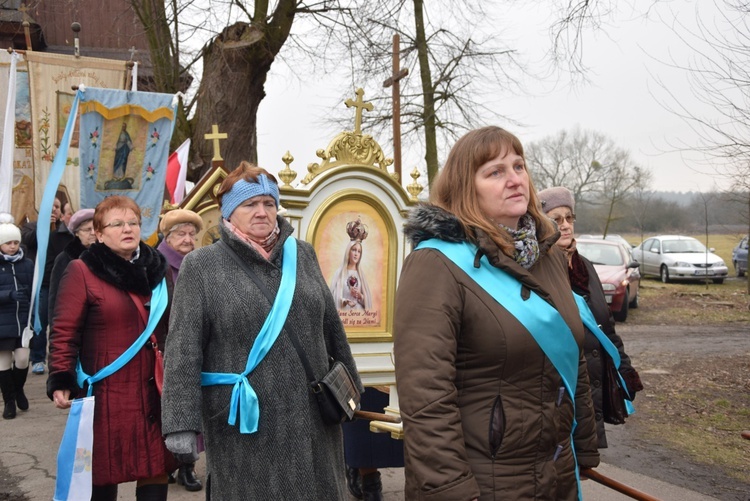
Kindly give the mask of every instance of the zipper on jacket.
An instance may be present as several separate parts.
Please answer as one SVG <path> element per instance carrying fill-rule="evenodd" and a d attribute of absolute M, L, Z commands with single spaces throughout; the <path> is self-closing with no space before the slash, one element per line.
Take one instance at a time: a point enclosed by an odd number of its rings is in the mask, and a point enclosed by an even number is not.
<path fill-rule="evenodd" d="M 15 316 L 17 325 L 17 329 L 20 338 L 22 335 L 22 331 L 20 321 L 20 302 L 16 300 L 16 314 Z M 12 272 L 15 290 L 18 291 L 18 286 L 14 263 L 10 263 Z"/>
<path fill-rule="evenodd" d="M 489 425 L 489 435 L 490 457 L 494 460 L 500 448 L 504 436 L 505 426 L 505 419 L 501 396 L 499 394 L 495 399 L 492 406 Z"/>

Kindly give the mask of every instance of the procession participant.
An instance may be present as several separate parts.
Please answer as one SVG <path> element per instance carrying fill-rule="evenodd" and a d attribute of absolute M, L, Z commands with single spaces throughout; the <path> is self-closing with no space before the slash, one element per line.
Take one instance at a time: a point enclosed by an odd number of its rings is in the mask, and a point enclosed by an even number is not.
<path fill-rule="evenodd" d="M 61 203 L 59 198 L 54 198 L 53 208 L 50 218 L 51 229 L 44 267 L 41 284 L 37 298 L 39 319 L 41 327 L 40 332 L 36 332 L 31 341 L 30 359 L 32 367 L 32 373 L 38 375 L 44 374 L 47 355 L 48 329 L 48 302 L 52 270 L 56 258 L 75 237 L 68 231 L 61 219 Z M 22 242 L 26 248 L 30 258 L 34 261 L 36 257 L 38 245 L 37 240 L 37 234 L 38 220 L 22 225 Z"/>
<path fill-rule="evenodd" d="M 579 495 L 576 458 L 580 467 L 595 467 L 599 463 L 592 406 L 582 348 L 584 332 L 568 282 L 564 255 L 554 244 L 559 235 L 538 208 L 538 200 L 525 163 L 522 145 L 515 136 L 498 127 L 486 127 L 469 132 L 456 142 L 431 190 L 431 203 L 416 208 L 409 217 L 404 231 L 416 248 L 405 260 L 397 292 L 394 328 L 394 350 L 397 388 L 404 431 L 406 498 L 444 500 L 537 499 L 576 500 Z"/>
<path fill-rule="evenodd" d="M 170 269 L 166 276 L 173 288 L 184 258 L 188 253 L 194 250 L 197 238 L 197 233 L 201 231 L 203 226 L 203 219 L 193 211 L 184 209 L 174 209 L 163 215 L 159 227 L 164 239 L 156 249 L 165 256 Z M 176 479 L 171 472 L 169 479 L 170 483 L 176 482 L 183 486 L 189 491 L 201 491 L 202 483 L 195 473 L 195 461 L 180 463 Z"/>
<path fill-rule="evenodd" d="M 76 238 L 66 245 L 62 252 L 55 259 L 50 278 L 48 302 L 48 318 L 50 325 L 54 320 L 54 310 L 60 281 L 69 263 L 73 260 L 78 259 L 83 251 L 96 241 L 96 237 L 93 220 L 95 210 L 91 208 L 78 210 L 70 219 L 68 223 L 68 229 Z"/>
<path fill-rule="evenodd" d="M 22 336 L 24 328 L 28 322 L 30 303 L 30 293 L 33 277 L 33 263 L 24 257 L 24 251 L 20 248 L 21 232 L 14 223 L 12 214 L 0 213 L 0 388 L 4 402 L 3 419 L 13 419 L 16 415 L 16 408 L 26 412 L 30 406 L 24 392 L 24 388 L 28 373 L 29 357 L 29 349 L 22 347 Z"/>
<path fill-rule="evenodd" d="M 158 252 L 140 241 L 141 210 L 133 200 L 124 196 L 109 196 L 97 205 L 93 220 L 97 241 L 68 266 L 60 283 L 52 328 L 50 351 L 50 372 L 47 384 L 47 394 L 58 408 L 67 409 L 78 392 L 76 361 L 86 374 L 95 374 L 128 350 L 145 330 L 154 289 L 164 281 L 167 265 L 165 258 Z M 177 468 L 177 461 L 165 447 L 161 427 L 160 397 L 155 380 L 155 353 L 148 341 L 125 366 L 92 386 L 96 400 L 93 429 L 92 477 L 93 489 L 92 500 L 116 500 L 119 483 L 137 481 L 136 499 L 144 501 L 167 500 L 167 472 Z M 163 344 L 167 331 L 168 312 L 164 312 L 153 333 L 159 345 Z M 89 390 L 88 383 L 81 390 Z"/>
<path fill-rule="evenodd" d="M 621 363 L 619 370 L 628 388 L 630 400 L 634 399 L 637 391 L 641 391 L 643 387 L 637 371 L 632 367 L 630 359 L 624 350 L 624 343 L 615 330 L 615 323 L 604 295 L 601 282 L 592 263 L 577 252 L 574 235 L 575 205 L 573 194 L 566 187 L 552 187 L 539 192 L 538 197 L 547 216 L 556 223 L 561 234 L 556 244 L 567 256 L 569 280 L 573 291 L 585 299 L 599 326 L 619 352 Z M 606 383 L 603 372 L 603 357 L 607 356 L 602 344 L 592 332 L 585 326 L 584 353 L 586 359 L 592 399 L 595 411 L 597 435 L 599 448 L 608 448 L 604 423 L 603 406 L 603 389 Z"/>
<path fill-rule="evenodd" d="M 263 169 L 243 161 L 222 183 L 217 195 L 221 208 L 220 242 L 191 252 L 184 259 L 176 286 L 165 358 L 165 382 L 163 400 L 164 429 L 167 446 L 182 460 L 196 460 L 196 433 L 204 432 L 207 466 L 206 497 L 225 500 L 254 499 L 347 499 L 341 427 L 325 425 L 299 354 L 304 354 L 318 378 L 328 372 L 330 357 L 344 364 L 362 390 L 345 332 L 312 246 L 293 237 L 294 228 L 279 214 L 279 188 L 275 178 Z"/>

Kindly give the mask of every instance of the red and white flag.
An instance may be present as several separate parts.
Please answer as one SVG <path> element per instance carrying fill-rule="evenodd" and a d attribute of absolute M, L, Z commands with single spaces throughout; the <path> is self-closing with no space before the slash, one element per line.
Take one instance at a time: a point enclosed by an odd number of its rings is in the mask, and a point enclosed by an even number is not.
<path fill-rule="evenodd" d="M 182 144 L 169 156 L 166 175 L 166 185 L 170 195 L 170 203 L 176 205 L 180 203 L 184 197 L 185 193 L 185 183 L 186 179 L 190 144 L 190 139 L 188 139 Z"/>

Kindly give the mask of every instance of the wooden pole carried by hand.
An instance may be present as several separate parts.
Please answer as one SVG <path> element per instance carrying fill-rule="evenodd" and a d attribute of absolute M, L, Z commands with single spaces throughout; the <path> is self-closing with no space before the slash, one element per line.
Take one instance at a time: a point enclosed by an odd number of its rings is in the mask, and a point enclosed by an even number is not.
<path fill-rule="evenodd" d="M 660 499 L 638 490 L 609 477 L 593 469 L 581 469 L 580 475 L 603 485 L 632 498 L 641 501 L 661 501 Z"/>

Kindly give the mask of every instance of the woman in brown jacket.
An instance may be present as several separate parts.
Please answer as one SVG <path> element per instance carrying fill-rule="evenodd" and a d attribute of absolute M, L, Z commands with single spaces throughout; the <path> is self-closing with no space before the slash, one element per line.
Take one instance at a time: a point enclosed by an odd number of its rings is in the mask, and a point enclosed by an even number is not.
<path fill-rule="evenodd" d="M 598 466 L 595 424 L 582 346 L 585 333 L 570 288 L 564 254 L 554 244 L 559 235 L 550 221 L 539 212 L 537 196 L 525 165 L 522 146 L 516 137 L 499 127 L 487 127 L 469 132 L 456 143 L 431 191 L 431 203 L 414 210 L 404 231 L 416 248 L 404 262 L 397 295 L 394 327 L 396 379 L 405 436 L 406 499 L 452 500 L 493 499 L 573 500 L 579 497 L 576 469 Z M 495 282 L 505 284 L 499 292 L 492 283 L 476 279 L 475 270 L 486 270 Z M 468 250 L 468 259 L 459 260 L 447 250 L 452 245 Z M 533 325 L 545 312 L 551 321 L 542 332 Z M 516 305 L 536 304 L 528 317 L 518 313 Z"/>

